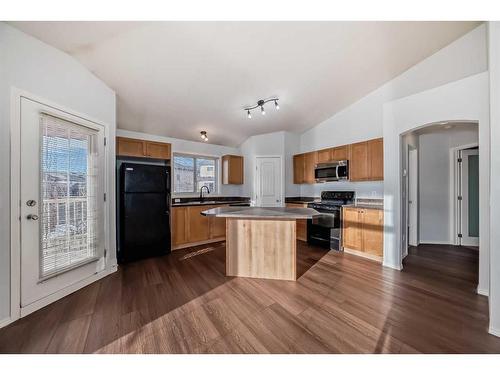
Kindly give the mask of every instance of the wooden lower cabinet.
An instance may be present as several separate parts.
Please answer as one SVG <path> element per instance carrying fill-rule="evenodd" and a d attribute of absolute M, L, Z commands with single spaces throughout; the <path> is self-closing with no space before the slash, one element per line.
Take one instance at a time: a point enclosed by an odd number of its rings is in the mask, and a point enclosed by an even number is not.
<path fill-rule="evenodd" d="M 221 238 L 226 236 L 226 219 L 224 218 L 210 217 L 210 238 Z M 220 206 L 215 206 L 218 207 Z"/>
<path fill-rule="evenodd" d="M 303 219 L 299 220 L 296 220 L 296 238 L 302 241 L 307 241 L 307 220 Z M 286 207 L 288 207 L 307 208 L 307 204 L 303 203 L 286 203 Z"/>
<path fill-rule="evenodd" d="M 381 257 L 383 256 L 383 211 L 375 209 L 363 209 L 362 217 L 363 245 L 363 251 L 368 254 L 370 254 Z"/>
<path fill-rule="evenodd" d="M 211 208 L 206 206 L 188 206 L 187 221 L 188 219 L 187 232 L 188 242 L 196 242 L 205 241 L 210 238 L 210 225 L 209 217 L 202 215 L 201 216 L 201 212 Z"/>
<path fill-rule="evenodd" d="M 383 255 L 383 235 L 384 231 L 383 224 L 383 210 L 351 207 L 344 207 L 342 215 L 342 244 L 344 251 L 353 253 L 357 255 L 365 256 L 377 260 L 382 261 Z"/>
<path fill-rule="evenodd" d="M 342 226 L 343 224 L 343 233 L 342 237 L 343 241 L 343 246 L 355 250 L 361 250 L 363 246 L 362 241 L 361 211 L 362 210 L 351 208 L 344 208 L 343 211 Z"/>
<path fill-rule="evenodd" d="M 208 217 L 201 215 L 201 212 L 212 208 L 221 207 L 221 205 L 203 205 L 198 206 L 172 207 L 171 234 L 172 232 L 172 246 L 173 250 L 195 245 L 223 240 L 225 239 L 226 227 L 225 218 Z"/>
<path fill-rule="evenodd" d="M 187 207 L 173 207 L 171 211 L 172 211 L 171 220 L 171 225 L 172 247 L 174 248 L 180 245 L 186 244 L 188 242 L 187 231 Z"/>

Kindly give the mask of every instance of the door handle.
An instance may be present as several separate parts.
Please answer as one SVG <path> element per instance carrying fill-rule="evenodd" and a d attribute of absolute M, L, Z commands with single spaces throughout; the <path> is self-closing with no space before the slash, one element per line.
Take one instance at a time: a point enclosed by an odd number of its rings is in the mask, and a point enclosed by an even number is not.
<path fill-rule="evenodd" d="M 29 214 L 28 216 L 27 214 L 27 219 L 29 220 L 33 220 L 35 221 L 39 219 L 38 215 L 34 214 Z"/>

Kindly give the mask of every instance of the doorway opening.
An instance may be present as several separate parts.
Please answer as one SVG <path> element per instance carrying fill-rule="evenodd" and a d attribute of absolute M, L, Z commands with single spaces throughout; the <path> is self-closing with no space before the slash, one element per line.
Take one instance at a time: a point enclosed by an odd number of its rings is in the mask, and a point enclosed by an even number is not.
<path fill-rule="evenodd" d="M 415 256 L 425 252 L 425 257 L 436 257 L 436 259 L 452 258 L 461 254 L 470 258 L 476 270 L 474 278 L 478 276 L 479 224 L 479 167 L 478 126 L 477 122 L 458 122 L 445 121 L 426 125 L 404 134 L 401 138 L 402 144 L 402 218 L 404 230 L 402 236 L 402 250 L 403 268 L 409 263 L 408 257 Z"/>

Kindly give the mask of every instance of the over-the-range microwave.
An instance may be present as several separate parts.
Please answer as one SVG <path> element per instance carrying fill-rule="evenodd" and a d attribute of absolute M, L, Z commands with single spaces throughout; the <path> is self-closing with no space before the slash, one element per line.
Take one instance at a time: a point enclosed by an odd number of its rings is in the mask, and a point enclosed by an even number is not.
<path fill-rule="evenodd" d="M 347 160 L 334 161 L 336 162 L 322 163 L 316 164 L 314 174 L 315 172 L 315 182 L 325 182 L 332 181 L 349 180 L 349 168 Z"/>

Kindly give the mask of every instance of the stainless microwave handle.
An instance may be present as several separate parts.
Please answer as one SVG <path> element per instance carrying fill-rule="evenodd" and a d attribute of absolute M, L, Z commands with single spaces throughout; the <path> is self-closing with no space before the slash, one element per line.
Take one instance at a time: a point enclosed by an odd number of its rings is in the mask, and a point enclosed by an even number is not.
<path fill-rule="evenodd" d="M 339 170 L 339 165 L 337 165 L 335 169 L 336 173 L 336 175 L 337 181 L 339 178 L 339 172 L 338 168 Z"/>

